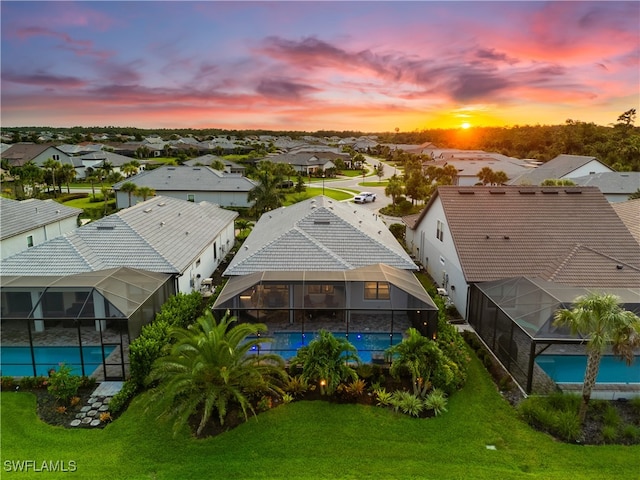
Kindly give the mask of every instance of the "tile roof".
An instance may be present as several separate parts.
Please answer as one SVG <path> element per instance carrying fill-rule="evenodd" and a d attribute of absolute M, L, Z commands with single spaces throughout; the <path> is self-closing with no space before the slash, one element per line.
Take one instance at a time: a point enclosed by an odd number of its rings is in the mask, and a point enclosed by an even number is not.
<path fill-rule="evenodd" d="M 119 190 L 123 183 L 130 182 L 140 187 L 144 186 L 152 188 L 158 193 L 165 191 L 206 191 L 229 192 L 248 192 L 255 188 L 255 182 L 239 174 L 222 172 L 203 166 L 198 167 L 178 166 L 173 167 L 167 166 L 143 172 L 120 182 L 114 185 L 114 190 Z"/>
<path fill-rule="evenodd" d="M 577 286 L 605 285 L 627 287 L 632 279 L 640 286 L 640 247 L 600 191 L 594 187 L 468 187 L 440 186 L 422 215 L 437 198 L 441 200 L 449 229 L 457 251 L 465 277 L 469 283 L 521 276 L 554 278 L 558 281 L 576 282 Z"/>
<path fill-rule="evenodd" d="M 65 206 L 50 199 L 46 200 L 30 199 L 18 201 L 0 197 L 0 238 L 4 239 L 65 219 L 76 217 L 82 213 L 81 209 Z"/>
<path fill-rule="evenodd" d="M 319 196 L 291 206 L 268 212 L 262 216 L 247 239 L 226 270 L 224 275 L 244 275 L 260 271 L 348 270 L 368 265 L 381 263 L 405 270 L 416 270 L 416 266 L 379 217 L 367 209 L 348 203 L 337 202 L 327 197 Z"/>
<path fill-rule="evenodd" d="M 52 146 L 48 144 L 22 143 L 13 144 L 13 145 L 2 153 L 2 159 L 6 159 L 13 165 L 22 165 L 32 160 L 50 147 Z"/>
<path fill-rule="evenodd" d="M 121 266 L 162 273 L 180 273 L 191 264 L 223 229 L 239 215 L 206 202 L 196 203 L 159 196 L 79 228 L 74 232 L 33 247 L 26 251 L 5 259 L 0 265 L 1 275 L 59 275 L 86 272 Z"/>
<path fill-rule="evenodd" d="M 637 241 L 640 243 L 640 199 L 634 199 L 623 202 L 612 203 L 612 207 Z"/>
<path fill-rule="evenodd" d="M 602 172 L 579 177 L 571 178 L 574 183 L 581 186 L 594 186 L 599 188 L 605 195 L 609 194 L 630 195 L 640 189 L 640 172 Z"/>
<path fill-rule="evenodd" d="M 598 161 L 597 157 L 562 154 L 553 159 L 526 173 L 511 180 L 509 184 L 518 185 L 524 185 L 525 183 L 533 185 L 538 185 L 547 179 L 561 179 L 577 169 L 593 161 Z"/>

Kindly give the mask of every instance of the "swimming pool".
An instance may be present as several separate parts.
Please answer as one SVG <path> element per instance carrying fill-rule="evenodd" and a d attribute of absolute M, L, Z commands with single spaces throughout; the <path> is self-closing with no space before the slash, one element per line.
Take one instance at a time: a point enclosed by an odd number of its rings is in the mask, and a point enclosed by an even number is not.
<path fill-rule="evenodd" d="M 583 383 L 586 367 L 586 356 L 580 355 L 541 355 L 536 358 L 536 363 L 557 383 Z M 599 372 L 597 379 L 597 383 L 619 383 L 623 384 L 632 383 L 640 383 L 640 356 L 636 356 L 635 360 L 631 366 L 627 366 L 626 363 L 613 356 L 604 356 L 601 361 Z"/>
<path fill-rule="evenodd" d="M 333 332 L 333 335 L 338 338 L 347 338 L 349 342 L 353 344 L 357 350 L 358 355 L 363 363 L 371 363 L 373 354 L 382 354 L 389 346 L 402 342 L 402 333 L 397 333 L 392 335 L 388 333 L 365 333 L 351 332 L 347 335 L 343 332 Z M 261 352 L 277 353 L 286 360 L 292 357 L 296 354 L 298 348 L 308 344 L 316 336 L 315 332 L 276 332 L 269 335 L 273 342 L 262 344 Z"/>
<path fill-rule="evenodd" d="M 80 348 L 76 346 L 33 346 L 36 366 L 36 375 L 46 376 L 51 368 L 57 369 L 61 362 L 72 367 L 72 372 L 77 375 L 82 375 Z M 4 346 L 0 349 L 0 367 L 2 376 L 33 376 L 33 368 L 30 347 Z M 103 363 L 102 346 L 83 346 L 82 351 L 86 375 L 90 375 L 95 369 Z M 114 346 L 104 346 L 105 359 L 115 350 Z"/>

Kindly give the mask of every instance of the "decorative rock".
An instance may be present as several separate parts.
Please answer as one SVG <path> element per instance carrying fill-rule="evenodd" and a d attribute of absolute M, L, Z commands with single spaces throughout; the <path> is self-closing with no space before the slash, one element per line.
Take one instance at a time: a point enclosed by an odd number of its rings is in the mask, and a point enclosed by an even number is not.
<path fill-rule="evenodd" d="M 77 419 L 82 419 L 86 417 L 86 413 L 84 413 L 80 412 L 82 413 L 77 413 L 75 417 Z"/>
<path fill-rule="evenodd" d="M 107 406 L 109 405 L 102 405 L 98 410 L 99 412 L 103 412 L 107 411 L 109 407 Z"/>
<path fill-rule="evenodd" d="M 101 421 L 97 419 L 96 419 L 92 421 L 91 420 L 90 426 L 94 427 L 100 425 Z"/>
<path fill-rule="evenodd" d="M 111 400 L 112 397 L 105 397 L 103 401 L 104 404 L 109 404 Z"/>
<path fill-rule="evenodd" d="M 94 409 L 98 409 L 102 404 L 102 402 L 94 402 L 91 404 L 91 408 Z"/>
<path fill-rule="evenodd" d="M 87 411 L 91 410 L 91 407 L 90 406 L 83 406 L 80 411 L 83 412 L 89 412 Z"/>
<path fill-rule="evenodd" d="M 92 418 L 88 417 L 86 417 L 81 420 L 82 425 L 83 424 L 89 424 L 92 420 Z"/>
<path fill-rule="evenodd" d="M 87 412 L 87 414 L 88 417 L 95 417 L 96 413 L 97 415 L 97 410 L 93 409 Z"/>
<path fill-rule="evenodd" d="M 89 397 L 88 403 L 91 403 L 89 404 L 96 402 L 97 400 L 97 398 L 95 397 L 91 397 L 90 399 Z"/>
<path fill-rule="evenodd" d="M 74 420 L 70 422 L 70 426 L 75 427 L 76 427 L 82 424 L 81 420 L 77 419 Z"/>

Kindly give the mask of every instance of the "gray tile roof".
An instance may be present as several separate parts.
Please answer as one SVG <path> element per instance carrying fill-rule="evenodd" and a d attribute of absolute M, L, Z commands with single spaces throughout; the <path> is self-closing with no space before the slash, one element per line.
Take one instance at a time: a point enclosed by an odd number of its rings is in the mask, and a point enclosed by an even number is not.
<path fill-rule="evenodd" d="M 153 189 L 160 194 L 164 191 L 204 191 L 227 192 L 248 192 L 257 186 L 255 182 L 239 174 L 221 172 L 204 166 L 199 167 L 179 166 L 172 167 L 168 166 L 152 170 L 148 170 L 118 183 L 113 186 L 114 190 L 119 190 L 123 183 L 130 182 L 140 187 L 145 186 Z"/>
<path fill-rule="evenodd" d="M 297 271 L 312 270 L 324 271 L 345 270 L 381 263 L 401 269 L 416 270 L 416 266 L 379 217 L 371 211 L 349 203 L 342 203 L 323 196 L 319 196 L 300 203 L 268 212 L 262 216 L 247 239 L 226 270 L 224 275 L 243 275 L 266 270 L 272 271 L 293 270 Z"/>
<path fill-rule="evenodd" d="M 0 239 L 4 239 L 65 219 L 76 217 L 82 213 L 81 209 L 65 206 L 50 199 L 46 200 L 31 199 L 18 201 L 0 197 Z"/>
<path fill-rule="evenodd" d="M 112 166 L 116 167 L 120 167 L 134 160 L 134 159 L 116 153 L 105 151 L 96 151 L 81 155 L 80 158 L 87 161 L 105 161 L 110 162 Z M 146 162 L 140 162 L 143 163 L 148 163 Z"/>
<path fill-rule="evenodd" d="M 634 199 L 623 202 L 612 203 L 612 207 L 637 241 L 640 243 L 640 199 Z"/>
<path fill-rule="evenodd" d="M 599 188 L 602 193 L 607 194 L 631 195 L 640 188 L 640 172 L 602 172 L 570 179 L 578 185 L 585 186 L 594 186 Z"/>
<path fill-rule="evenodd" d="M 509 183 L 513 185 L 523 185 L 527 184 L 534 185 L 538 185 L 547 179 L 560 179 L 565 177 L 579 168 L 593 161 L 598 161 L 597 157 L 562 154 L 540 166 L 522 175 L 511 180 Z"/>
<path fill-rule="evenodd" d="M 26 251 L 5 259 L 0 265 L 1 275 L 55 275 L 72 274 L 122 266 L 161 273 L 180 273 L 191 264 L 224 228 L 239 215 L 206 202 L 196 203 L 159 196 L 84 226 L 69 234 L 33 247 Z"/>
<path fill-rule="evenodd" d="M 596 187 L 467 187 L 441 186 L 430 202 L 430 206 L 438 197 L 442 202 L 449 230 L 456 247 L 465 277 L 469 283 L 521 276 L 553 277 L 558 281 L 577 282 L 576 286 L 628 286 L 631 278 L 640 286 L 640 247 L 601 192 Z"/>

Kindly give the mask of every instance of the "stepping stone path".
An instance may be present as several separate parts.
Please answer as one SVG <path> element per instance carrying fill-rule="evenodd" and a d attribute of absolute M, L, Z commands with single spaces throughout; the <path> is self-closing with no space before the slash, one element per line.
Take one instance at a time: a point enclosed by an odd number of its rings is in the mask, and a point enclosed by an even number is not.
<path fill-rule="evenodd" d="M 122 387 L 123 382 L 103 382 L 98 386 L 89 399 L 87 405 L 83 406 L 80 411 L 70 423 L 70 427 L 96 427 L 101 425 L 100 415 L 109 410 L 109 403 L 114 395 L 119 392 Z"/>

